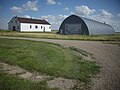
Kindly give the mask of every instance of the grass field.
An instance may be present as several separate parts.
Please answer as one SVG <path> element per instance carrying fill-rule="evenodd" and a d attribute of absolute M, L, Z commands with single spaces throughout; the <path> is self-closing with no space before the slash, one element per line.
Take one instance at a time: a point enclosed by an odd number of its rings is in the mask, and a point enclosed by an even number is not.
<path fill-rule="evenodd" d="M 28 33 L 24 32 L 20 32 L 6 31 L 0 31 L 0 36 L 7 36 L 22 37 L 27 37 L 40 38 L 55 39 L 60 39 L 75 40 L 84 40 L 99 41 L 120 41 L 120 33 L 113 34 L 107 35 L 60 35 L 55 33 L 58 31 L 53 31 L 50 33 L 38 33 L 40 32 L 36 33 L 32 33 L 34 32 Z"/>
<path fill-rule="evenodd" d="M 16 40 L 4 39 L 0 39 L 0 60 L 1 62 L 5 62 L 14 65 L 19 65 L 19 66 L 24 68 L 30 71 L 36 71 L 44 74 L 49 75 L 56 77 L 61 77 L 73 79 L 78 79 L 84 82 L 89 82 L 91 77 L 92 76 L 97 73 L 99 72 L 99 67 L 95 62 L 84 60 L 80 55 L 79 57 L 74 54 L 72 50 L 72 49 L 61 46 L 55 44 L 40 42 L 29 41 L 23 40 Z"/>

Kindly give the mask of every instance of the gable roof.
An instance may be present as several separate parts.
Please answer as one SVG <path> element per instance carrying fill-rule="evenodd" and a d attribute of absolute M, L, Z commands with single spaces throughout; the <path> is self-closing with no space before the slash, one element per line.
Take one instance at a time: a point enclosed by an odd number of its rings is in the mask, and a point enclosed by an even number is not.
<path fill-rule="evenodd" d="M 39 24 L 43 24 L 52 25 L 49 23 L 45 20 L 35 19 L 29 18 L 17 17 L 13 17 L 15 18 L 21 23 L 30 23 Z"/>

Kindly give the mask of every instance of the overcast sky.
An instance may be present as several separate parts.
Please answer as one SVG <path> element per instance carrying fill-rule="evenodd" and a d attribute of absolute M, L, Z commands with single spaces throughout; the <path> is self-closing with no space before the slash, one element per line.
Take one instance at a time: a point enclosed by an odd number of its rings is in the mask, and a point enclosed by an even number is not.
<path fill-rule="evenodd" d="M 41 19 L 45 19 L 52 24 L 52 29 L 58 29 L 62 21 L 67 17 L 72 14 L 73 14 L 84 17 L 92 19 L 97 21 L 104 22 L 108 24 L 109 24 L 114 27 L 115 31 L 119 31 L 120 33 L 120 0 L 0 0 L 0 28 L 3 29 L 7 29 L 8 26 L 7 25 L 8 22 L 12 17 L 18 15 L 16 16 L 31 18 L 29 17 Z"/>

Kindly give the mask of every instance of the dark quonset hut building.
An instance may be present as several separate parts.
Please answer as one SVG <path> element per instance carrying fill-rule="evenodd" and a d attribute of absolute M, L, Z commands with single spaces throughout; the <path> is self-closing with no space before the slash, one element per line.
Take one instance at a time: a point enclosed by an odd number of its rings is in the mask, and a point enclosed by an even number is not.
<path fill-rule="evenodd" d="M 99 22 L 89 19 L 81 17 L 74 15 L 70 15 L 72 16 L 67 17 L 62 23 L 59 29 L 59 32 L 57 33 L 62 34 L 75 34 L 88 35 L 92 35 L 107 34 L 111 34 L 115 33 L 114 28 L 113 30 L 112 26 L 109 25 L 104 23 Z"/>

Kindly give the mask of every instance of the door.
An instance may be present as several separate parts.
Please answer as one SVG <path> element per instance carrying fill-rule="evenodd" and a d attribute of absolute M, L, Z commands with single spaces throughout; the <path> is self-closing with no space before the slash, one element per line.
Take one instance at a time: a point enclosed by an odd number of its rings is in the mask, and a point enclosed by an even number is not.
<path fill-rule="evenodd" d="M 45 26 L 43 31 L 44 33 L 45 31 Z"/>
<path fill-rule="evenodd" d="M 16 31 L 16 29 L 14 25 L 13 27 L 13 31 Z"/>
<path fill-rule="evenodd" d="M 65 34 L 81 34 L 81 24 L 65 24 Z"/>

